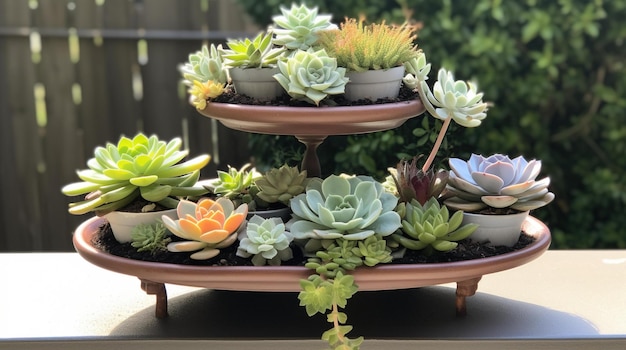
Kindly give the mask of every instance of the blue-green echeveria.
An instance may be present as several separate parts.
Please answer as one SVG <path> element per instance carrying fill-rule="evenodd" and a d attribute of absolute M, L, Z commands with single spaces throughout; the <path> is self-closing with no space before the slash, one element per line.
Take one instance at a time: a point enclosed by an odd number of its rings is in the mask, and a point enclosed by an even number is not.
<path fill-rule="evenodd" d="M 391 234 L 401 226 L 400 216 L 394 210 L 398 201 L 397 197 L 385 190 L 382 184 L 367 176 L 344 176 L 332 175 L 323 180 L 316 178 L 310 179 L 305 193 L 299 195 L 291 200 L 291 206 L 293 213 L 293 217 L 287 224 L 289 230 L 296 239 L 333 239 L 342 238 L 348 240 L 363 240 L 375 234 L 382 236 L 387 236 Z"/>
<path fill-rule="evenodd" d="M 541 169 L 541 161 L 535 159 L 528 161 L 522 156 L 512 159 L 505 155 L 495 154 L 488 157 L 472 154 L 468 161 L 457 158 L 451 158 L 449 162 L 451 170 L 447 189 L 451 196 L 443 203 L 451 208 L 473 212 L 489 207 L 498 209 L 509 208 L 520 211 L 532 210 L 543 206 L 551 202 L 555 196 L 547 189 L 551 179 L 547 177 L 536 181 Z"/>
<path fill-rule="evenodd" d="M 309 48 L 309 50 L 296 52 L 294 56 L 285 61 L 278 61 L 278 66 L 281 72 L 274 75 L 274 77 L 291 97 L 297 100 L 302 100 L 312 104 L 319 105 L 320 101 L 330 95 L 342 94 L 345 93 L 345 86 L 348 82 L 348 78 L 345 77 L 346 69 L 342 67 L 338 67 L 336 58 L 330 57 L 323 49 L 315 51 Z"/>

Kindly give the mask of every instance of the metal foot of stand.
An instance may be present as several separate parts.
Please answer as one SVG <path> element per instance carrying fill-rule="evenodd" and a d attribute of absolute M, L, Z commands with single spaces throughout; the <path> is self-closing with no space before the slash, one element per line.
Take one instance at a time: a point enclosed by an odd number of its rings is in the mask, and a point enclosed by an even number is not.
<path fill-rule="evenodd" d="M 466 316 L 467 312 L 466 303 L 466 298 L 475 295 L 478 287 L 478 283 L 483 276 L 471 279 L 457 282 L 456 297 L 456 315 L 460 317 Z"/>
<path fill-rule="evenodd" d="M 154 282 L 147 280 L 141 279 L 141 287 L 147 294 L 156 296 L 155 316 L 160 319 L 166 318 L 168 315 L 167 294 L 165 284 L 161 283 Z"/>

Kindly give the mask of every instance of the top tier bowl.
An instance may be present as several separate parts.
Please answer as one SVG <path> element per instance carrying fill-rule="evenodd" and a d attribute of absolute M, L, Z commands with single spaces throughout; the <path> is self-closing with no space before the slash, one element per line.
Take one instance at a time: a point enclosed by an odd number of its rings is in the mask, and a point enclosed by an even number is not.
<path fill-rule="evenodd" d="M 357 106 L 321 107 L 303 107 L 269 106 L 220 103 L 209 103 L 204 110 L 198 111 L 203 115 L 218 120 L 227 127 L 241 131 L 265 134 L 305 136 L 316 136 L 345 135 L 367 133 L 392 129 L 400 126 L 407 120 L 424 112 L 424 107 L 420 100 L 411 100 L 402 102 Z"/>

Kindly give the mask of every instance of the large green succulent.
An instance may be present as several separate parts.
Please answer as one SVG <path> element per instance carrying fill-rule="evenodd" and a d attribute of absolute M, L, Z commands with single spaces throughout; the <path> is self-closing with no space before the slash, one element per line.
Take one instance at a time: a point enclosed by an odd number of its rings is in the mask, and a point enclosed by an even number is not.
<path fill-rule="evenodd" d="M 275 66 L 285 49 L 281 47 L 274 47 L 272 40 L 272 32 L 260 32 L 252 41 L 248 38 L 243 40 L 235 39 L 229 39 L 226 43 L 228 49 L 222 50 L 222 56 L 229 67 L 256 68 L 271 67 Z"/>
<path fill-rule="evenodd" d="M 291 200 L 291 206 L 294 216 L 288 223 L 289 229 L 296 239 L 332 239 L 343 238 L 347 240 L 363 240 L 375 234 L 382 236 L 388 236 L 401 226 L 400 217 L 394 210 L 398 201 L 396 197 L 384 189 L 382 184 L 367 176 L 344 176 L 332 175 L 323 180 L 316 178 L 310 179 L 305 193 L 299 195 Z"/>
<path fill-rule="evenodd" d="M 257 196 L 264 201 L 268 203 L 274 203 L 279 202 L 289 206 L 290 199 L 304 192 L 306 184 L 307 174 L 306 170 L 299 171 L 297 167 L 292 167 L 284 165 L 279 168 L 273 168 L 264 174 L 262 177 L 255 180 L 255 184 L 258 190 Z"/>
<path fill-rule="evenodd" d="M 316 33 L 322 30 L 337 27 L 330 22 L 332 16 L 328 15 L 318 15 L 318 7 L 309 8 L 302 4 L 299 6 L 293 3 L 290 9 L 281 7 L 281 15 L 274 16 L 273 20 L 275 27 L 273 30 L 275 34 L 274 45 L 283 46 L 290 50 L 307 50 L 319 39 Z"/>
<path fill-rule="evenodd" d="M 297 100 L 302 100 L 312 104 L 319 105 L 321 101 L 329 95 L 343 94 L 345 91 L 345 86 L 349 79 L 345 77 L 346 69 L 342 67 L 337 67 L 337 60 L 327 54 L 325 50 L 321 49 L 316 51 L 310 49 L 306 51 L 299 51 L 287 60 L 278 62 L 280 73 L 274 75 L 274 77 L 291 97 Z"/>
<path fill-rule="evenodd" d="M 100 215 L 122 208 L 140 196 L 147 201 L 157 203 L 169 208 L 175 208 L 178 203 L 177 197 L 198 196 L 208 192 L 204 187 L 196 185 L 202 167 L 208 164 L 210 159 L 209 155 L 201 155 L 179 164 L 188 154 L 187 150 L 181 151 L 182 141 L 179 137 L 168 142 L 162 141 L 155 135 L 148 137 L 141 132 L 132 138 L 121 137 L 117 144 L 107 143 L 106 147 L 97 147 L 94 152 L 95 157 L 88 160 L 87 165 L 89 169 L 77 171 L 78 177 L 84 181 L 69 184 L 63 187 L 62 191 L 65 195 L 72 196 L 87 194 L 84 201 L 69 203 L 69 213 L 78 215 L 93 211 Z"/>
<path fill-rule="evenodd" d="M 459 241 L 468 237 L 476 230 L 477 224 L 469 224 L 461 226 L 463 218 L 463 211 L 456 211 L 451 217 L 446 206 L 440 206 L 438 201 L 433 197 L 422 206 L 419 202 L 413 200 L 409 203 L 402 203 L 398 206 L 398 210 L 402 218 L 402 226 L 401 233 L 394 233 L 391 237 L 405 247 L 412 250 L 433 249 L 440 251 L 448 251 L 457 247 Z"/>
<path fill-rule="evenodd" d="M 205 83 L 209 81 L 216 81 L 222 84 L 226 84 L 228 81 L 227 69 L 222 59 L 220 51 L 223 51 L 221 45 L 216 46 L 211 43 L 210 48 L 205 44 L 200 51 L 189 55 L 188 60 L 189 61 L 178 67 L 185 80 L 185 84 L 189 86 L 193 86 L 195 80 L 201 83 Z"/>

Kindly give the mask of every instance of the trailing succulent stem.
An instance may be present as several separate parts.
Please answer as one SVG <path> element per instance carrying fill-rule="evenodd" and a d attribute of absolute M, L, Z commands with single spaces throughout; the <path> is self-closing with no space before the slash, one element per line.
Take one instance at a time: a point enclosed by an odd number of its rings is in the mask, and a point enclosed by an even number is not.
<path fill-rule="evenodd" d="M 316 252 L 316 257 L 310 258 L 305 266 L 316 271 L 307 279 L 300 282 L 302 290 L 298 296 L 301 306 L 305 306 L 308 315 L 312 316 L 318 313 L 327 313 L 327 321 L 332 324 L 332 328 L 323 333 L 322 339 L 328 342 L 332 349 L 358 349 L 363 340 L 363 336 L 353 339 L 346 336 L 352 330 L 352 326 L 346 324 L 348 315 L 338 310 L 347 306 L 347 301 L 357 292 L 358 287 L 354 282 L 354 277 L 346 273 L 361 265 L 374 266 L 380 263 L 386 263 L 391 261 L 391 250 L 387 247 L 386 242 L 380 235 L 373 235 L 364 240 L 358 241 L 341 238 L 321 242 L 323 249 Z"/>

